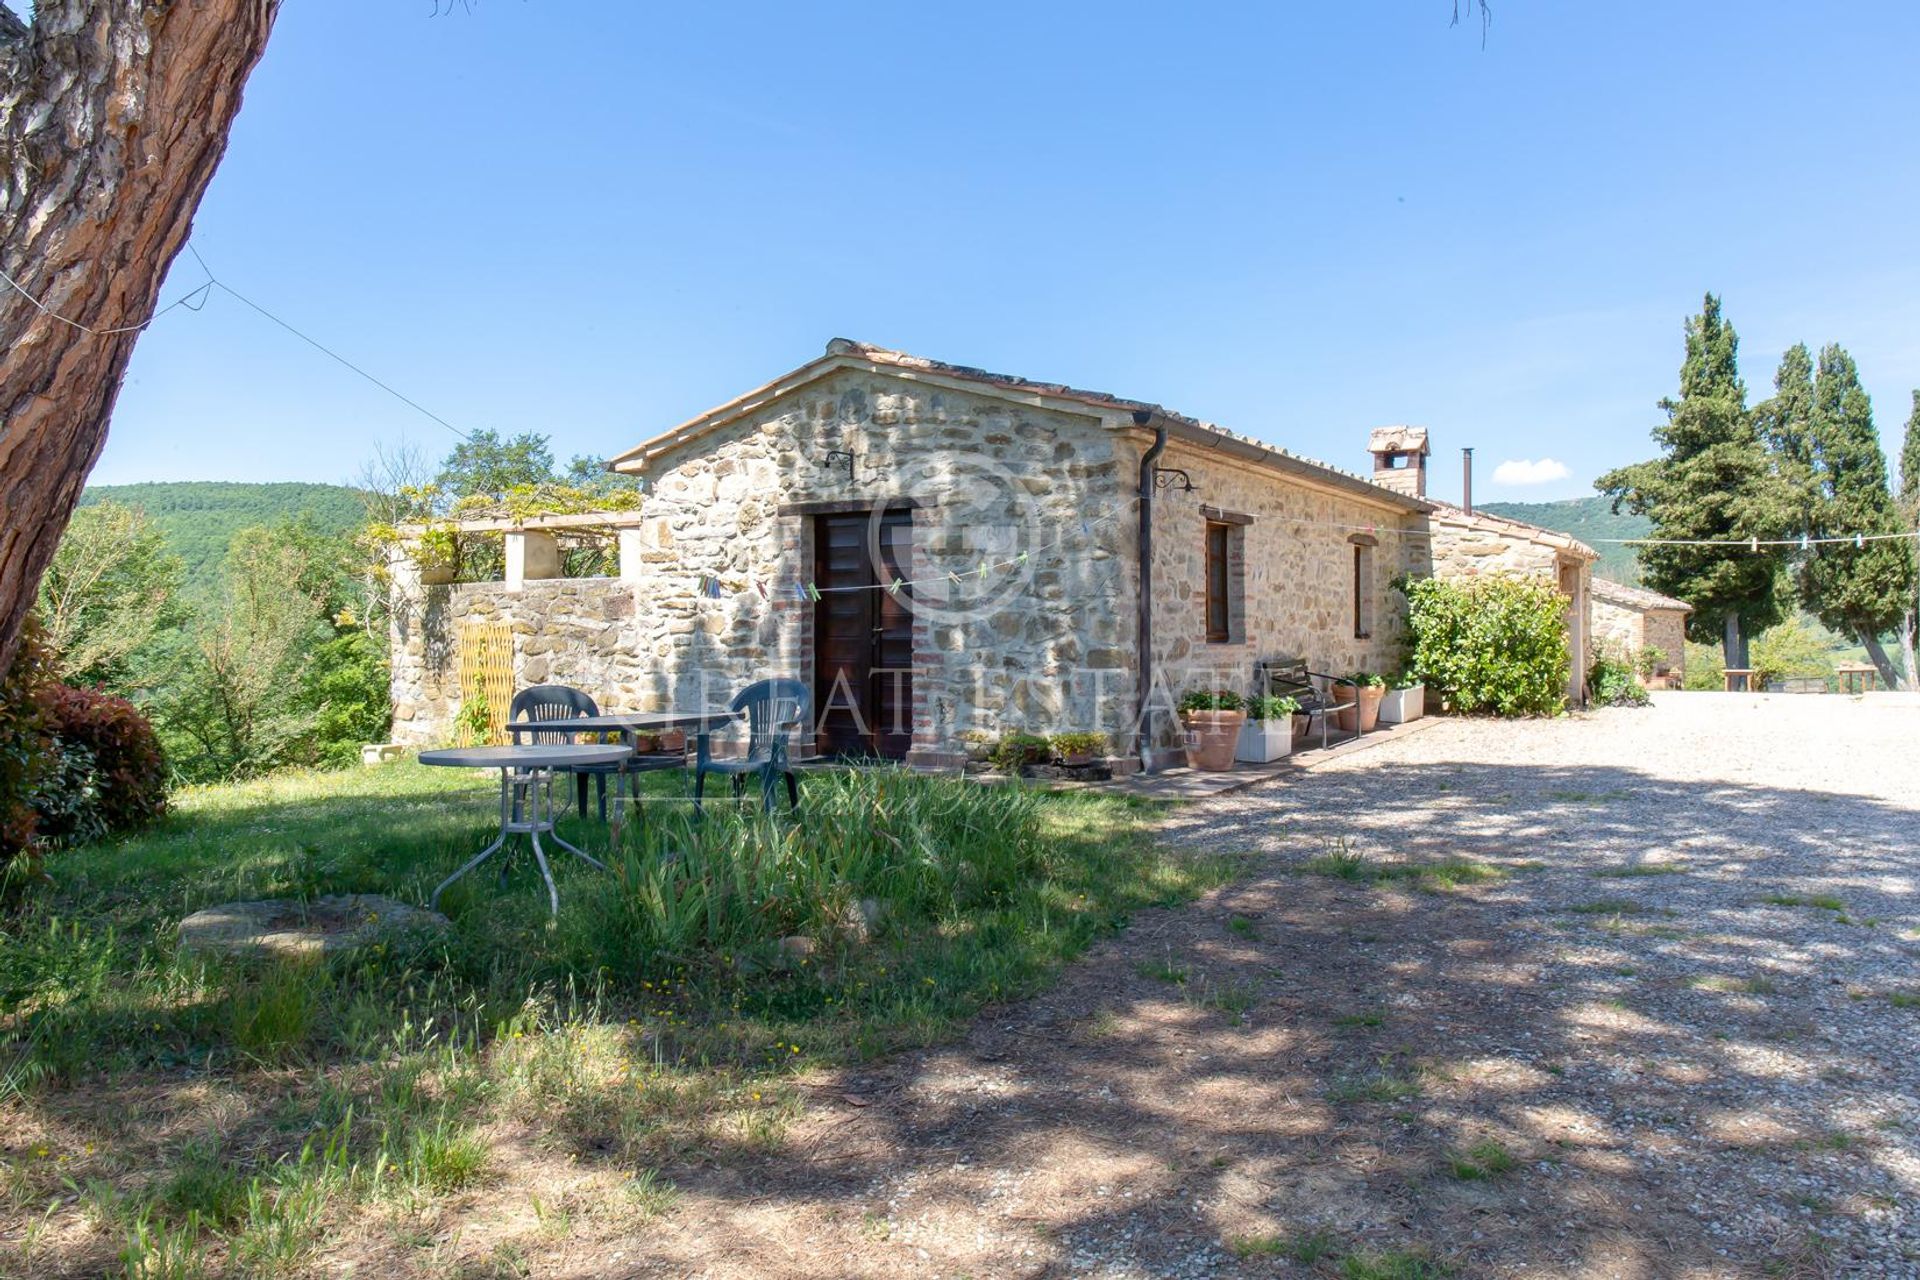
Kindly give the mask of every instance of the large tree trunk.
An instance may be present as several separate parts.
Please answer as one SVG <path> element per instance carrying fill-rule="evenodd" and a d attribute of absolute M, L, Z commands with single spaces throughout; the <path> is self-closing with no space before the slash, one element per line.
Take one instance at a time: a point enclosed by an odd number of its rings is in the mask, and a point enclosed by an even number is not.
<path fill-rule="evenodd" d="M 1868 627 L 1856 627 L 1856 633 L 1887 690 L 1895 690 L 1901 687 L 1896 669 L 1877 635 Z"/>
<path fill-rule="evenodd" d="M 105 437 L 111 412 L 138 333 L 104 331 L 141 324 L 151 315 L 167 268 L 190 234 L 191 219 L 224 151 L 246 79 L 264 50 L 280 0 L 39 0 L 30 30 L 0 2 L 0 266 L 53 315 L 0 281 L 0 527 L 0 671 L 11 662 L 24 618 Z"/>
<path fill-rule="evenodd" d="M 1912 611 L 1901 619 L 1900 634 L 1901 653 L 1906 676 L 1905 687 L 1908 692 L 1920 692 L 1920 667 L 1916 667 L 1916 629 L 1920 624 L 1920 617 Z"/>
<path fill-rule="evenodd" d="M 1742 621 L 1737 611 L 1730 611 L 1724 617 L 1723 652 L 1724 666 L 1729 669 L 1739 670 L 1748 668 L 1748 653 L 1747 642 L 1742 630 Z M 1751 690 L 1751 677 L 1746 677 L 1747 689 Z"/>

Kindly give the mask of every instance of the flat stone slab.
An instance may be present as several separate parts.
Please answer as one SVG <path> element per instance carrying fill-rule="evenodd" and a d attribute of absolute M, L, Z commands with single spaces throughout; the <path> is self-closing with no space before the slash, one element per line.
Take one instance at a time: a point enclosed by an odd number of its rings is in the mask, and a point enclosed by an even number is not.
<path fill-rule="evenodd" d="M 382 942 L 420 943 L 450 927 L 445 916 L 377 894 L 326 895 L 309 901 L 287 898 L 220 904 L 197 911 L 181 922 L 178 933 L 180 949 L 258 956 L 316 957 L 344 952 Z"/>

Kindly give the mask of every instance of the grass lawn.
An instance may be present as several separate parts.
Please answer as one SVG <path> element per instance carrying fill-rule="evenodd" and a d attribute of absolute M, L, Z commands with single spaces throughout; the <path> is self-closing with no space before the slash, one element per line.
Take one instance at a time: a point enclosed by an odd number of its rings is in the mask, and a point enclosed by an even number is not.
<path fill-rule="evenodd" d="M 374 951 L 321 963 L 215 961 L 176 953 L 173 926 L 197 907 L 237 899 L 372 891 L 419 904 L 442 876 L 493 838 L 492 777 L 402 765 L 187 791 L 159 830 L 51 859 L 53 879 L 0 921 L 0 1274 L 170 1276 L 296 1274 L 352 1262 L 369 1274 L 446 1272 L 448 1247 L 505 1196 L 560 1232 L 573 1213 L 618 1214 L 636 1224 L 671 1209 L 675 1163 L 778 1148 L 799 1103 L 798 1076 L 947 1036 L 985 1005 L 1036 991 L 1069 959 L 1140 906 L 1180 901 L 1228 877 L 1228 866 L 1162 854 L 1145 834 L 1149 808 L 1111 797 L 986 787 L 884 771 L 810 776 L 797 822 L 726 811 L 698 828 L 688 822 L 681 775 L 651 775 L 658 799 L 609 854 L 606 828 L 566 821 L 563 834 L 614 864 L 608 876 L 561 856 L 559 921 L 524 854 L 503 888 L 489 864 L 445 895 L 452 934 L 411 954 Z M 574 1173 L 566 1203 L 543 1204 L 538 1170 L 560 1160 Z"/>

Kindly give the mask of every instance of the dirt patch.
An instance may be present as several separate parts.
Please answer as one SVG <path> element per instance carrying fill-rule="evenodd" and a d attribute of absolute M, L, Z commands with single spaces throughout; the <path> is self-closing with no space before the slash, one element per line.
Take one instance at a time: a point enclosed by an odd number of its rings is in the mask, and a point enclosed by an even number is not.
<path fill-rule="evenodd" d="M 964 1043 L 825 1081 L 786 1153 L 675 1174 L 688 1194 L 674 1214 L 620 1248 L 631 1275 L 1182 1276 L 1310 1274 L 1350 1255 L 1477 1276 L 1920 1275 L 1908 1201 L 1918 1188 L 1916 1011 L 1889 998 L 1912 982 L 1920 853 L 1913 841 L 1920 775 L 1898 744 L 1918 726 L 1913 712 L 1841 702 L 1674 697 L 1657 709 L 1522 725 L 1464 722 L 1173 819 L 1170 839 L 1251 855 L 1247 878 L 1192 909 L 1143 916 L 1041 999 L 985 1017 Z M 1314 875 L 1300 868 L 1338 843 L 1382 868 L 1466 860 L 1498 877 Z M 1846 911 L 1767 902 L 1767 897 L 1845 898 Z M 1621 875 L 1642 862 L 1683 867 Z"/>

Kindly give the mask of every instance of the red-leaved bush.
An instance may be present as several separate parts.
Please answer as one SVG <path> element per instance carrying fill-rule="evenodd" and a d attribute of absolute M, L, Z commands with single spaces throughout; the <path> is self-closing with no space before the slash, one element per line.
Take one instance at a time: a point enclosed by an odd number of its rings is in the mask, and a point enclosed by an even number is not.
<path fill-rule="evenodd" d="M 46 658 L 36 620 L 28 618 L 18 653 L 10 667 L 0 674 L 0 893 L 38 874 L 37 816 L 33 801 L 47 773 L 50 755 L 43 712 L 37 693 L 47 679 Z"/>
<path fill-rule="evenodd" d="M 83 831 L 99 828 L 110 834 L 135 829 L 165 815 L 168 772 L 160 742 L 150 722 L 129 701 L 95 690 L 48 683 L 38 692 L 44 727 L 58 755 L 81 766 L 64 770 L 74 785 L 83 789 L 91 811 L 80 824 Z M 56 840 L 81 834 L 52 829 L 59 824 L 47 821 L 55 809 L 71 810 L 72 796 L 41 805 L 44 834 Z"/>

